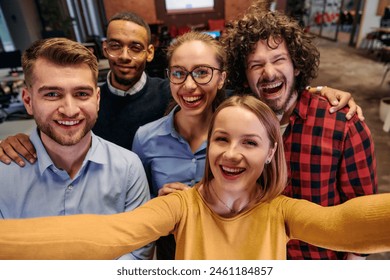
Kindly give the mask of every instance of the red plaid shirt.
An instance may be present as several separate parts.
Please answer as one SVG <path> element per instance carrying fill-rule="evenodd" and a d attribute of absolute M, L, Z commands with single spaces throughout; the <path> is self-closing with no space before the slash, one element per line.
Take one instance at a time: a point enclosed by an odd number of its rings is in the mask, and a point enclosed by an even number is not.
<path fill-rule="evenodd" d="M 345 119 L 347 108 L 332 114 L 329 113 L 330 104 L 327 100 L 304 91 L 299 99 L 295 109 L 290 119 L 290 123 L 283 136 L 287 164 L 289 171 L 289 183 L 286 189 L 286 195 L 296 198 L 306 199 L 324 206 L 336 205 L 357 196 L 372 194 L 377 192 L 376 162 L 374 152 L 374 145 L 370 131 L 365 123 L 358 120 L 356 114 L 350 122 Z M 347 253 L 333 251 L 313 246 L 297 240 L 291 240 L 288 244 L 287 259 L 345 259 Z"/>

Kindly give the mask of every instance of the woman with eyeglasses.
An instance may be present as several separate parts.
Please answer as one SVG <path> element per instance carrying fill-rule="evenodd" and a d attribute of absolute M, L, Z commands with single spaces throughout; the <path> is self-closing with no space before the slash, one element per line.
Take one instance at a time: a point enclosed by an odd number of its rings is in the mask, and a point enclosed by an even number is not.
<path fill-rule="evenodd" d="M 224 68 L 226 59 L 225 51 L 219 42 L 207 34 L 198 32 L 188 32 L 177 38 L 169 47 L 167 51 L 168 66 L 166 73 L 170 83 L 171 93 L 174 100 L 168 110 L 168 114 L 162 118 L 139 128 L 134 138 L 132 150 L 139 155 L 144 166 L 150 185 L 152 197 L 160 196 L 190 188 L 200 181 L 203 176 L 205 163 L 208 127 L 214 110 L 225 99 L 224 86 L 226 75 Z M 175 242 L 172 234 L 157 241 L 157 259 L 175 259 Z"/>

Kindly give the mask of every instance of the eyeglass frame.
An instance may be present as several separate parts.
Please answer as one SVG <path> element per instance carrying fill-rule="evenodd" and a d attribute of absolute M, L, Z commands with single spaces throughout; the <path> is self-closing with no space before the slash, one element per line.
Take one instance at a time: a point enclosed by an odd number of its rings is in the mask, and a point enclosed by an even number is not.
<path fill-rule="evenodd" d="M 180 85 L 184 83 L 187 79 L 189 75 L 190 75 L 194 82 L 199 85 L 206 85 L 211 82 L 211 81 L 213 78 L 214 70 L 216 70 L 222 72 L 223 72 L 223 70 L 219 68 L 214 67 L 209 65 L 199 65 L 195 67 L 190 71 L 189 71 L 185 68 L 181 66 L 174 66 L 164 69 L 166 70 L 166 74 L 170 82 L 176 85 Z M 193 75 L 193 71 L 198 68 L 200 68 L 203 67 L 211 69 L 211 76 L 209 81 L 205 83 L 201 83 L 197 82 Z M 178 83 L 177 82 L 173 82 L 170 78 L 170 72 L 172 71 L 169 69 L 173 67 L 180 68 L 184 70 L 186 73 L 186 75 L 183 81 Z"/>
<path fill-rule="evenodd" d="M 105 41 L 105 45 L 104 48 L 108 55 L 114 58 L 120 57 L 125 49 L 126 47 L 126 52 L 129 56 L 135 60 L 139 59 L 141 56 L 141 52 L 142 54 L 147 52 L 147 48 L 146 50 L 145 48 L 138 53 L 136 54 L 139 54 L 135 56 L 130 53 L 131 50 L 132 49 L 127 46 L 123 46 L 123 45 L 115 41 L 113 41 L 112 42 L 117 44 L 121 46 L 121 54 L 119 55 L 115 55 L 111 53 L 110 54 L 109 48 L 109 44 L 110 46 L 111 41 L 109 42 L 110 41 Z"/>

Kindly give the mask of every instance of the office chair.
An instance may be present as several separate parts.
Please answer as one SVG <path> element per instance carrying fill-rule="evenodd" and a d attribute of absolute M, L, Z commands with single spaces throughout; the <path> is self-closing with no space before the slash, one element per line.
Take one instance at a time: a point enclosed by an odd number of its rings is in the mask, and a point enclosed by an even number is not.
<path fill-rule="evenodd" d="M 0 85 L 0 123 L 1 123 L 6 120 L 6 119 L 8 115 L 7 111 L 5 109 L 9 107 L 11 100 L 11 95 L 6 95 L 2 87 Z"/>

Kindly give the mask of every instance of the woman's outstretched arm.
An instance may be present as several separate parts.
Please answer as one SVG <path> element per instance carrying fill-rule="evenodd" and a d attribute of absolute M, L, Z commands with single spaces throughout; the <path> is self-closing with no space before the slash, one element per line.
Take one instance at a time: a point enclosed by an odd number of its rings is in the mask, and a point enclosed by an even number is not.
<path fill-rule="evenodd" d="M 0 259 L 113 259 L 139 248 L 172 231 L 179 220 L 182 212 L 181 199 L 175 194 L 153 199 L 142 206 L 130 212 L 111 215 L 79 215 L 50 217 L 26 219 L 0 220 Z"/>
<path fill-rule="evenodd" d="M 287 203 L 286 223 L 291 239 L 298 239 L 317 246 L 334 250 L 339 251 L 359 253 L 374 253 L 390 251 L 390 194 L 359 196 L 337 206 L 328 207 L 324 207 L 302 200 L 291 201 Z"/>

